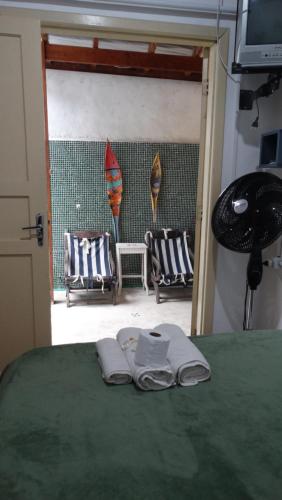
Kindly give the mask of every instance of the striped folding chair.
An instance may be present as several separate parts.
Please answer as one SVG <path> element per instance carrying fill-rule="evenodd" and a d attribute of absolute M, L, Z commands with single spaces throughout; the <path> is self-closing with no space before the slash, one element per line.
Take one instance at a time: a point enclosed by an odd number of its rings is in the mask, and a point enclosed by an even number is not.
<path fill-rule="evenodd" d="M 145 241 L 147 246 L 151 264 L 151 280 L 155 290 L 156 298 L 156 302 L 160 304 L 160 286 L 176 286 L 181 285 L 185 287 L 192 286 L 193 282 L 193 264 L 194 262 L 193 253 L 189 245 L 190 237 L 186 231 L 168 229 L 164 229 L 159 231 L 148 231 L 145 236 Z"/>
<path fill-rule="evenodd" d="M 100 290 L 104 292 L 105 288 L 112 292 L 112 299 L 114 306 L 116 303 L 116 291 L 117 283 L 114 264 L 110 250 L 110 234 L 91 231 L 77 231 L 75 232 L 68 232 L 64 234 L 64 254 L 65 258 L 64 262 L 65 276 L 66 301 L 68 308 L 70 305 L 70 292 L 76 290 Z"/>

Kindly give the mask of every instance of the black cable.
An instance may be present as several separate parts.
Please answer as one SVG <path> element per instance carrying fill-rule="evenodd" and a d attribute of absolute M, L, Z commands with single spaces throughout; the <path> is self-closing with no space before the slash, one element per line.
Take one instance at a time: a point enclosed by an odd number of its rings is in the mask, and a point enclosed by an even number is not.
<path fill-rule="evenodd" d="M 239 8 L 239 1 L 241 0 L 237 0 L 236 18 L 235 30 L 235 34 L 234 51 L 234 60 L 235 64 L 237 62 L 236 60 L 237 44 L 237 32 L 238 24 Z"/>
<path fill-rule="evenodd" d="M 255 120 L 253 121 L 252 126 L 253 127 L 258 128 L 259 122 L 260 113 L 258 101 L 258 99 L 256 96 L 255 100 L 257 108 L 257 116 Z"/>
<path fill-rule="evenodd" d="M 253 315 L 253 295 L 254 291 L 251 296 L 250 307 L 250 316 L 252 319 Z"/>
<path fill-rule="evenodd" d="M 248 282 L 246 279 L 246 287 L 244 303 L 244 313 L 243 326 L 243 330 L 247 329 L 246 328 L 246 315 L 247 315 L 246 313 L 247 299 L 249 287 L 248 286 Z"/>

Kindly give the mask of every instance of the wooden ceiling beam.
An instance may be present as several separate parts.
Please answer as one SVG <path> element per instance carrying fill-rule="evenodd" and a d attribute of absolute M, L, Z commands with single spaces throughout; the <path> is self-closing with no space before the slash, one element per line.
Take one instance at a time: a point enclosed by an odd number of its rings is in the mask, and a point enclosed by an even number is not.
<path fill-rule="evenodd" d="M 203 48 L 201 47 L 195 47 L 193 51 L 193 56 L 196 57 L 200 57 L 202 56 Z"/>
<path fill-rule="evenodd" d="M 202 75 L 202 59 L 198 57 L 179 56 L 150 53 L 141 53 L 126 51 L 93 48 L 46 44 L 45 51 L 46 63 L 46 67 L 52 63 L 60 63 L 92 65 L 96 65 L 116 68 L 144 70 L 145 68 L 163 73 L 169 72 L 178 73 L 190 72 L 198 75 Z"/>
<path fill-rule="evenodd" d="M 70 71 L 76 71 L 94 73 L 100 73 L 105 74 L 129 76 L 140 77 L 155 78 L 179 80 L 188 81 L 192 81 L 201 82 L 202 76 L 200 73 L 173 71 L 163 71 L 151 69 L 121 68 L 109 66 L 102 66 L 90 64 L 74 63 L 58 62 L 52 61 L 54 62 L 46 62 L 46 68 L 49 69 L 65 70 Z"/>
<path fill-rule="evenodd" d="M 149 43 L 148 48 L 148 53 L 155 53 L 157 45 L 156 43 Z"/>

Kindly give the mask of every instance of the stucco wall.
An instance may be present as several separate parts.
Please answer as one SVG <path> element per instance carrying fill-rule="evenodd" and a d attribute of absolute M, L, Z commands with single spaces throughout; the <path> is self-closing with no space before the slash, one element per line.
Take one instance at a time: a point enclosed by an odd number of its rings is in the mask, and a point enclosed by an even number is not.
<path fill-rule="evenodd" d="M 282 118 L 281 114 L 282 104 L 282 87 L 277 92 L 267 98 L 259 99 L 259 108 L 260 112 L 259 127 L 255 128 L 251 126 L 257 115 L 257 110 L 255 105 L 253 111 L 237 111 L 236 127 L 237 131 L 234 178 L 256 171 L 259 162 L 260 142 L 261 134 L 277 128 L 282 128 Z M 218 251 L 217 274 L 217 292 L 216 299 L 217 313 L 215 318 L 216 324 L 216 330 L 221 331 L 225 330 L 228 324 L 230 330 L 238 330 L 242 328 L 245 287 L 246 271 L 249 256 L 231 252 L 219 246 Z M 272 268 L 264 267 L 262 281 L 255 295 L 253 315 L 253 328 L 262 329 L 277 329 L 282 328 L 281 302 L 282 298 L 282 270 L 276 270 Z M 251 75 L 242 77 L 241 88 L 248 90 L 255 90 L 267 80 L 267 74 L 262 75 Z M 263 251 L 263 260 L 277 256 L 280 250 L 280 241 L 278 241 Z M 271 169 L 270 172 L 282 177 L 282 169 Z M 227 276 L 232 286 L 226 287 Z"/>
<path fill-rule="evenodd" d="M 50 139 L 77 140 L 91 140 L 104 141 L 108 138 L 112 141 L 133 141 L 198 143 L 200 138 L 201 84 L 196 82 L 191 82 L 144 78 L 83 73 L 79 72 L 47 70 L 48 114 Z"/>

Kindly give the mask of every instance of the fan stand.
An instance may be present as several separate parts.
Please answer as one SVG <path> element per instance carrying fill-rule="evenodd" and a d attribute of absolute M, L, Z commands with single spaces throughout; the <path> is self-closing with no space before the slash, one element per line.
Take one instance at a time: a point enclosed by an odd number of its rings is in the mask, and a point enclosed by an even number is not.
<path fill-rule="evenodd" d="M 247 270 L 247 290 L 246 294 L 245 307 L 243 329 L 246 330 L 252 330 L 252 313 L 253 305 L 254 293 L 261 281 L 262 277 L 263 270 L 262 259 L 262 253 L 261 249 L 257 247 L 253 247 L 249 260 Z"/>
<path fill-rule="evenodd" d="M 243 325 L 243 330 L 247 331 L 248 330 L 252 330 L 252 326 L 251 328 L 252 322 L 252 313 L 254 294 L 254 290 L 251 290 L 249 286 L 247 284 L 247 295 L 246 300 L 244 324 Z"/>
<path fill-rule="evenodd" d="M 254 293 L 261 281 L 263 272 L 262 261 L 262 250 L 274 242 L 282 233 L 282 179 L 276 175 L 261 171 L 247 174 L 234 180 L 220 195 L 213 209 L 211 224 L 215 238 L 222 246 L 232 251 L 249 254 L 249 261 L 247 266 L 246 289 L 244 304 L 244 315 L 243 330 L 252 330 L 252 309 L 254 301 Z"/>

